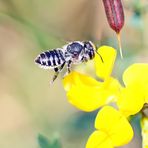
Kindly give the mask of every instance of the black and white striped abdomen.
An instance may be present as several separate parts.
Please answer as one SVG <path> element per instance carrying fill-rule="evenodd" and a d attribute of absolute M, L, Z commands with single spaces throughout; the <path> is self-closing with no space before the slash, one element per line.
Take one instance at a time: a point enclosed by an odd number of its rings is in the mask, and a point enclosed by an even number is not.
<path fill-rule="evenodd" d="M 54 68 L 59 66 L 65 62 L 65 60 L 63 54 L 62 49 L 57 49 L 53 50 L 49 51 L 50 50 L 41 53 L 40 56 L 39 54 L 35 60 L 35 63 L 39 64 L 41 67 L 46 69 L 47 68 Z"/>

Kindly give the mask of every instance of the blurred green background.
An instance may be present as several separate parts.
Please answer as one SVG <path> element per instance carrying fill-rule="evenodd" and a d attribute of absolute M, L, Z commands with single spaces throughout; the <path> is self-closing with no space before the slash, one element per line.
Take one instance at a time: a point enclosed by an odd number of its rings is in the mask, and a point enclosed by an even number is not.
<path fill-rule="evenodd" d="M 49 83 L 54 73 L 52 71 L 48 71 L 41 69 L 36 65 L 34 63 L 34 58 L 41 52 L 46 50 L 63 46 L 66 42 L 76 40 L 91 40 L 98 45 L 109 45 L 118 48 L 117 40 L 115 34 L 108 25 L 101 0 L 41 0 L 0 0 L 0 85 L 0 148 L 60 148 L 62 144 L 62 148 L 84 148 L 89 135 L 93 130 L 93 123 L 97 112 L 90 113 L 86 113 L 79 111 L 69 104 L 66 98 L 66 95 L 62 85 L 62 80 L 63 72 L 51 87 Z M 122 31 L 122 45 L 124 56 L 124 61 L 118 56 L 115 66 L 113 74 L 121 80 L 124 69 L 134 62 L 148 62 L 148 5 L 148 0 L 123 0 L 126 20 L 125 25 Z M 138 115 L 130 120 L 136 132 L 134 140 L 123 148 L 141 148 L 141 141 L 139 123 L 139 117 Z M 95 74 L 94 69 L 91 62 L 79 65 L 72 68 L 94 76 Z"/>

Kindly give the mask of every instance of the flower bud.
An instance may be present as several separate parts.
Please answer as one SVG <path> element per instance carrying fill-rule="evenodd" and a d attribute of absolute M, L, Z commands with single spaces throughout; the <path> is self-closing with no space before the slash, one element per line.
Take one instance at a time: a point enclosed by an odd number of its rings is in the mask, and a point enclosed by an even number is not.
<path fill-rule="evenodd" d="M 105 10 L 108 21 L 109 24 L 112 29 L 118 34 L 122 28 L 124 24 L 124 13 L 122 4 L 121 0 L 103 0 Z"/>

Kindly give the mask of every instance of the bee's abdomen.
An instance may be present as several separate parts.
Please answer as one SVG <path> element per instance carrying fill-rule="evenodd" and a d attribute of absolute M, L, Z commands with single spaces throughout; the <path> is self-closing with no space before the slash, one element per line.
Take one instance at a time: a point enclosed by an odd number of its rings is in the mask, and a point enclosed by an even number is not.
<path fill-rule="evenodd" d="M 44 68 L 52 67 L 56 67 L 59 66 L 65 62 L 64 55 L 63 57 L 63 52 L 60 50 L 52 50 L 50 51 L 46 51 L 40 54 L 35 60 L 36 63 L 40 65 Z"/>

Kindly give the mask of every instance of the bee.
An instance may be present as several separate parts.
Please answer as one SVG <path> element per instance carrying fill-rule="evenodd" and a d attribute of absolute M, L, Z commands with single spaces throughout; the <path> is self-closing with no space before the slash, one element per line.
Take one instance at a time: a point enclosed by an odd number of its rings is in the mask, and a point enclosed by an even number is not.
<path fill-rule="evenodd" d="M 100 54 L 97 52 L 96 47 L 91 41 L 73 41 L 75 42 L 71 42 L 65 45 L 61 48 L 57 48 L 52 50 L 48 50 L 44 52 L 43 52 L 36 57 L 35 62 L 37 64 L 42 68 L 47 69 L 52 69 L 56 72 L 55 73 L 51 82 L 49 83 L 53 83 L 56 78 L 57 78 L 59 73 L 63 70 L 63 69 L 66 64 L 67 70 L 67 71 L 65 75 L 69 74 L 71 71 L 71 65 L 74 64 L 79 64 L 85 62 L 89 61 L 87 60 L 91 60 L 95 57 L 95 53 L 97 53 L 100 57 L 103 63 L 103 60 Z"/>

